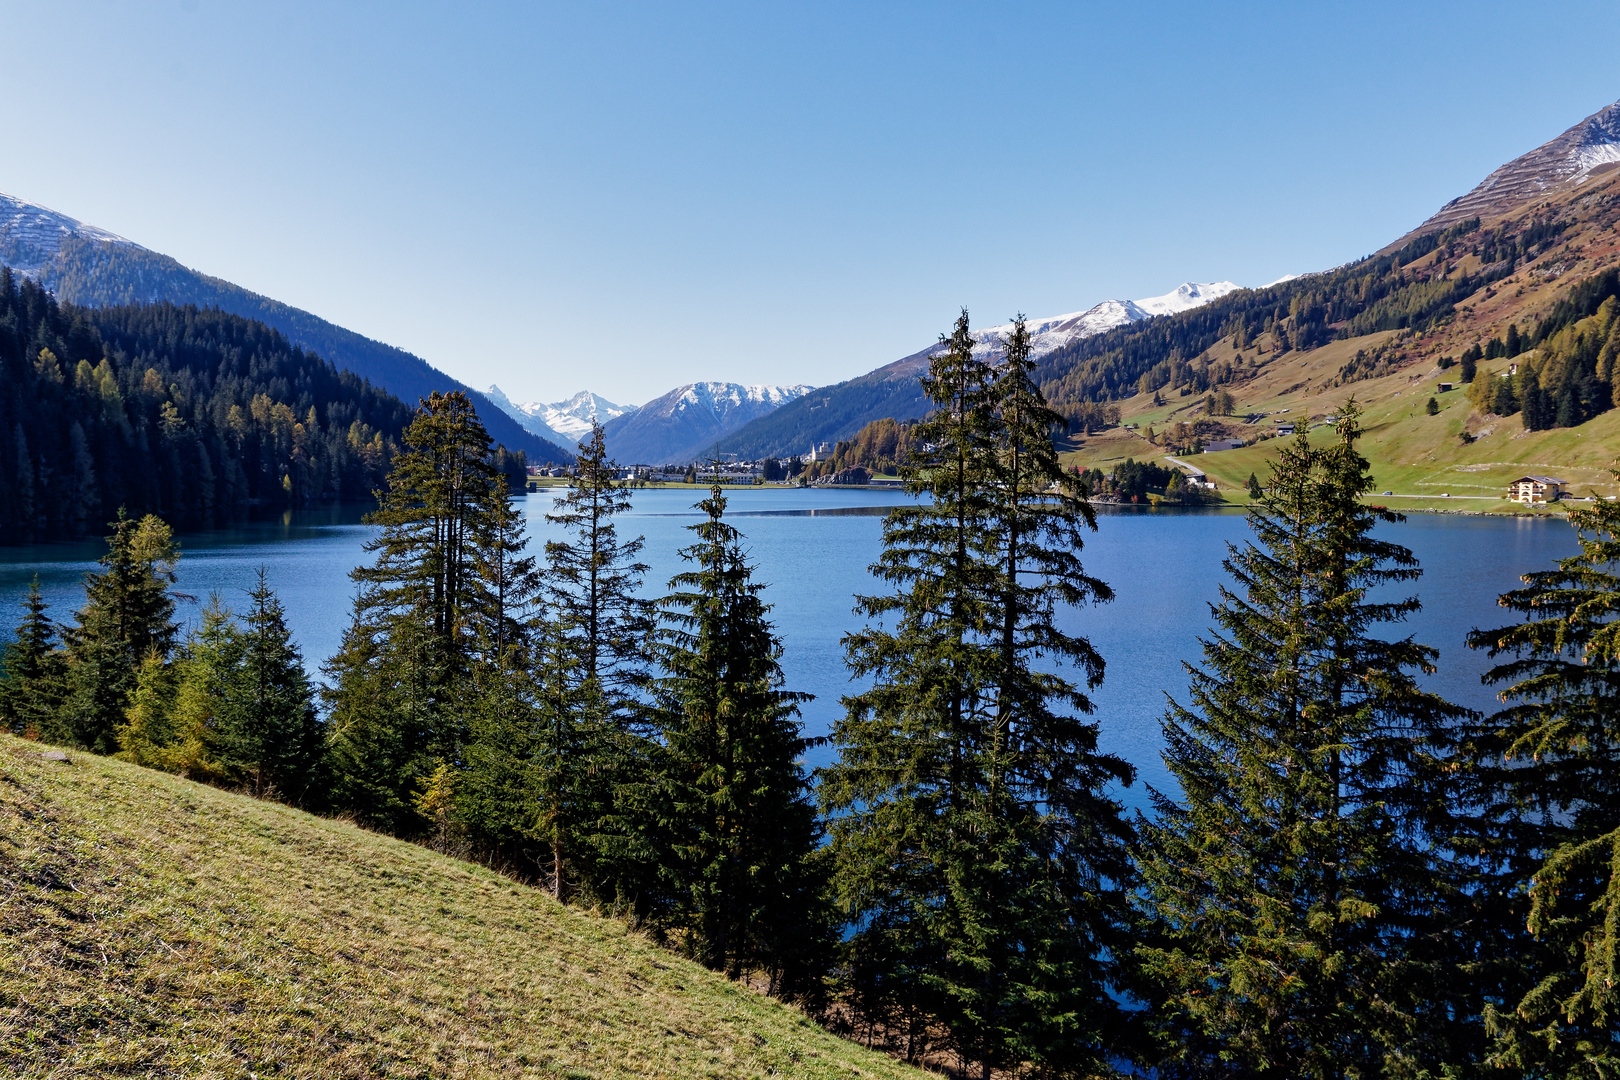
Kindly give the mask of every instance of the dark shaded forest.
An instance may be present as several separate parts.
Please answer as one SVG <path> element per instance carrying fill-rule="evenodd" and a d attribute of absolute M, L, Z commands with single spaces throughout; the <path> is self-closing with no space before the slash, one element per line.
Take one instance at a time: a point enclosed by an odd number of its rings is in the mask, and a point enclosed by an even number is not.
<path fill-rule="evenodd" d="M 483 396 L 413 354 L 333 324 L 310 313 L 190 269 L 170 257 L 130 244 L 113 244 L 90 238 L 66 237 L 37 273 L 37 279 L 63 302 L 98 308 L 167 302 L 225 311 L 276 329 L 294 345 L 313 352 L 412 403 L 434 392 L 467 391 L 494 440 L 528 454 L 533 460 L 562 463 L 573 460 L 572 448 L 558 446 L 525 430 Z M 28 265 L 47 254 L 36 249 L 13 249 Z M 6 258 L 6 244 L 0 241 L 0 258 Z"/>
<path fill-rule="evenodd" d="M 167 303 L 94 309 L 59 303 L 42 287 L 6 268 L 0 271 L 0 534 L 7 540 L 100 533 L 122 506 L 135 516 L 153 513 L 187 526 L 228 518 L 255 506 L 274 507 L 334 499 L 367 499 L 383 484 L 413 408 L 387 392 L 294 345 L 272 327 L 223 312 Z M 524 457 L 498 451 L 498 466 L 514 478 L 523 474 Z"/>

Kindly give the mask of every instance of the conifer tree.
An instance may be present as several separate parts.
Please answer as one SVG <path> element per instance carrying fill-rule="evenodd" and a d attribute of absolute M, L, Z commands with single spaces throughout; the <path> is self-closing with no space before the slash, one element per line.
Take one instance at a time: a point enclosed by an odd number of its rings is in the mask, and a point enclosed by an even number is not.
<path fill-rule="evenodd" d="M 1180 799 L 1155 791 L 1156 820 L 1145 828 L 1140 855 L 1149 942 L 1138 950 L 1158 1012 L 1167 1075 L 1224 1070 L 1246 1077 L 1299 1078 L 1435 1074 L 1478 1055 L 1469 1045 L 1479 1007 L 1463 977 L 1471 945 L 1449 912 L 1465 878 L 1443 853 L 1450 790 L 1443 782 L 1451 727 L 1464 712 L 1419 688 L 1414 675 L 1432 669 L 1434 651 L 1407 638 L 1388 642 L 1374 632 L 1417 611 L 1417 599 L 1375 599 L 1370 590 L 1412 581 L 1421 572 L 1408 550 L 1372 535 L 1375 524 L 1401 517 L 1359 502 L 1372 483 L 1357 449 L 1358 413 L 1352 401 L 1339 420 L 1337 444 L 1314 449 L 1303 434 L 1282 449 L 1263 499 L 1250 510 L 1254 542 L 1231 547 L 1225 565 L 1234 587 L 1223 586 L 1201 667 L 1190 665 L 1190 705 L 1173 703 L 1164 721 L 1166 764 L 1182 789 Z"/>
<path fill-rule="evenodd" d="M 14 640 L 6 645 L 0 661 L 0 725 L 18 735 L 31 734 L 35 737 L 50 729 L 64 692 L 64 654 L 56 646 L 57 629 L 46 613 L 50 607 L 45 603 L 36 574 L 23 601 L 24 615 L 17 627 Z"/>
<path fill-rule="evenodd" d="M 102 570 L 85 574 L 86 605 L 77 613 L 78 626 L 67 631 L 68 651 L 67 694 L 54 735 L 102 754 L 117 750 L 115 731 L 122 722 L 139 667 L 150 654 L 167 660 L 180 626 L 174 620 L 176 601 L 185 597 L 172 591 L 180 552 L 166 523 L 152 514 L 135 521 L 121 510 L 108 539 L 109 551 L 99 560 Z"/>
<path fill-rule="evenodd" d="M 249 593 L 250 606 L 236 632 L 239 653 L 230 669 L 225 690 L 227 709 L 222 735 L 222 752 L 252 792 L 261 796 L 273 792 L 298 805 L 316 795 L 317 774 L 323 751 L 323 741 L 312 690 L 301 656 L 286 625 L 284 609 L 260 569 L 256 586 Z"/>
<path fill-rule="evenodd" d="M 638 561 L 644 543 L 641 537 L 621 541 L 613 518 L 631 509 L 632 492 L 615 481 L 617 466 L 606 457 L 603 428 L 594 423 L 590 436 L 579 445 L 574 480 L 568 492 L 546 516 L 547 522 L 563 530 L 568 538 L 545 543 L 548 599 L 572 629 L 570 637 L 579 659 L 581 680 L 596 680 L 610 699 L 622 697 L 643 681 L 647 642 L 653 624 L 649 604 L 636 595 L 648 567 Z"/>
<path fill-rule="evenodd" d="M 539 772 L 542 756 L 539 730 L 541 722 L 535 692 L 539 667 L 526 652 L 528 633 L 521 642 L 513 641 L 475 671 L 471 707 L 470 740 L 466 754 L 464 774 L 456 778 L 449 810 L 459 831 L 469 838 L 486 858 L 530 872 L 546 868 L 540 842 L 543 838 Z M 544 624 L 536 628 L 543 635 Z"/>
<path fill-rule="evenodd" d="M 1105 663 L 1088 641 L 1059 629 L 1057 611 L 1112 600 L 1110 587 L 1085 573 L 1078 553 L 1096 524 L 1094 511 L 1061 469 L 1053 439 L 1063 425 L 1038 388 L 1027 325 L 1016 317 L 991 389 L 996 406 L 998 466 L 991 492 L 990 527 L 999 565 L 991 591 L 998 650 L 983 688 L 994 708 L 983 780 L 987 788 L 982 835 L 997 858 L 975 863 L 980 888 L 961 891 L 973 931 L 953 952 L 974 957 L 982 978 L 971 989 L 972 1013 L 990 1058 L 1005 1065 L 1027 1060 L 1053 1066 L 1080 1064 L 1108 1043 L 1116 1017 L 1108 992 L 1109 969 L 1101 959 L 1122 949 L 1130 831 L 1109 786 L 1132 781 L 1134 772 L 1122 759 L 1099 752 L 1091 701 L 1064 672 L 1074 672 L 1089 689 L 1101 684 Z"/>
<path fill-rule="evenodd" d="M 1096 727 L 1076 719 L 1090 704 L 1066 677 L 1039 673 L 1041 656 L 1078 666 L 1089 685 L 1100 680 L 1102 663 L 1086 641 L 1063 634 L 1054 626 L 1054 604 L 1107 599 L 1107 587 L 1084 575 L 1073 553 L 1092 517 L 1084 503 L 1064 488 L 1049 444 L 1055 420 L 1031 382 L 1027 333 L 1016 326 L 1000 375 L 977 356 L 965 311 L 934 357 L 922 385 L 935 408 L 915 430 L 921 451 L 905 469 L 910 492 L 932 498 L 892 512 L 884 523 L 884 550 L 871 572 L 895 591 L 857 600 L 869 626 L 845 638 L 851 672 L 874 681 L 869 690 L 845 699 L 846 715 L 833 730 L 840 759 L 823 773 L 822 802 L 830 814 L 837 887 L 846 917 L 858 928 L 848 946 L 856 1008 L 902 1037 L 909 1060 L 921 1055 L 936 1036 L 984 1072 L 1031 1063 L 1058 1074 L 1096 1066 L 1119 1014 L 1105 992 L 1108 949 L 1121 923 L 1124 827 L 1102 786 L 1129 776 L 1128 766 L 1095 750 Z"/>
<path fill-rule="evenodd" d="M 228 737 L 232 716 L 230 687 L 242 663 L 243 643 L 241 631 L 221 595 L 214 594 L 203 608 L 200 623 L 190 632 L 170 673 L 165 671 L 154 655 L 144 667 L 124 738 L 133 735 L 139 722 L 158 720 L 158 710 L 167 707 L 173 709 L 154 759 L 141 762 L 179 773 L 191 779 L 222 785 L 241 779 L 232 768 L 228 753 Z M 141 713 L 150 708 L 150 720 Z"/>
<path fill-rule="evenodd" d="M 404 435 L 408 449 L 396 458 L 387 489 L 379 494 L 380 509 L 368 518 L 381 532 L 365 546 L 376 562 L 352 572 L 358 587 L 353 617 L 339 652 L 326 665 L 332 795 L 336 805 L 374 823 L 406 832 L 422 824 L 410 792 L 442 762 L 460 762 L 470 735 L 464 697 L 471 695 L 473 667 L 486 659 L 483 651 L 500 636 L 501 600 L 487 572 L 486 553 L 498 545 L 510 511 L 507 479 L 495 468 L 489 438 L 465 394 L 457 392 L 428 397 Z"/>
<path fill-rule="evenodd" d="M 150 653 L 136 674 L 135 684 L 123 723 L 116 730 L 120 758 L 146 767 L 181 772 L 174 762 L 177 740 L 174 726 L 178 671 L 178 666 Z"/>
<path fill-rule="evenodd" d="M 644 789 L 651 750 L 641 697 L 648 681 L 648 653 L 654 627 L 651 605 L 638 595 L 647 566 L 639 561 L 643 538 L 621 539 L 614 519 L 631 508 L 632 492 L 615 480 L 617 466 L 607 457 L 602 427 L 594 424 L 590 436 L 579 444 L 572 486 L 545 518 L 564 535 L 545 544 L 544 592 L 551 625 L 546 663 L 543 781 L 545 831 L 552 849 L 551 877 L 559 897 L 569 894 L 568 880 L 603 904 L 635 903 L 652 889 L 652 860 L 638 819 L 646 807 L 633 808 L 635 793 Z"/>
<path fill-rule="evenodd" d="M 539 845 L 545 840 L 540 773 L 544 758 L 542 705 L 546 644 L 553 629 L 540 597 L 541 581 L 534 556 L 528 554 L 523 516 L 509 503 L 497 513 L 491 546 L 485 553 L 481 572 L 491 585 L 498 616 L 490 623 L 473 676 L 470 739 L 464 771 L 455 779 L 450 810 L 458 829 L 489 857 L 530 872 L 547 870 Z"/>
<path fill-rule="evenodd" d="M 1620 619 L 1620 505 L 1600 502 L 1569 512 L 1582 550 L 1550 570 L 1524 574 L 1524 587 L 1502 595 L 1500 603 L 1524 621 L 1471 634 L 1469 643 L 1501 661 L 1484 678 L 1499 686 L 1506 707 L 1482 723 L 1467 747 L 1475 761 L 1467 803 L 1474 813 L 1466 834 L 1475 841 L 1490 904 L 1480 933 L 1494 953 L 1488 984 L 1496 1001 L 1487 1017 L 1494 1044 L 1493 1064 L 1529 1075 L 1601 1079 L 1620 1073 L 1620 995 L 1616 962 L 1620 952 Z"/>
<path fill-rule="evenodd" d="M 821 834 L 800 757 L 813 742 L 802 735 L 797 706 L 809 696 L 783 690 L 779 644 L 737 530 L 722 520 L 727 500 L 717 484 L 699 505 L 708 519 L 692 527 L 698 541 L 679 553 L 693 568 L 672 578 L 672 593 L 660 602 L 659 665 L 653 712 L 662 744 L 656 757 L 663 908 L 653 913 L 701 963 L 734 976 L 753 969 L 768 972 L 773 990 L 804 988 L 829 937 L 816 852 Z"/>

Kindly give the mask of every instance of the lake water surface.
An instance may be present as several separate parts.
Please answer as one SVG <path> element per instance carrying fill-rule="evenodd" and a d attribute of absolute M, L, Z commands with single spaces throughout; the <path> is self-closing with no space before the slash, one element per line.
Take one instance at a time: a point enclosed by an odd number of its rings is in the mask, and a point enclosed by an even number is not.
<path fill-rule="evenodd" d="M 1088 571 L 1111 584 L 1117 598 L 1109 605 L 1065 613 L 1066 629 L 1089 636 L 1107 662 L 1106 682 L 1093 695 L 1105 747 L 1137 765 L 1141 779 L 1122 795 L 1132 805 L 1145 806 L 1144 784 L 1169 785 L 1158 755 L 1165 694 L 1185 694 L 1183 661 L 1196 659 L 1220 582 L 1226 545 L 1249 537 L 1244 513 L 1237 511 L 1122 511 L 1103 513 L 1083 556 Z M 889 491 L 769 489 L 728 491 L 728 517 L 744 533 L 785 647 L 784 666 L 790 688 L 817 695 L 802 711 L 809 734 L 824 734 L 841 712 L 839 697 L 850 689 L 839 638 L 856 626 L 852 598 L 875 587 L 866 569 L 878 555 L 883 513 L 905 497 Z M 1440 650 L 1440 669 L 1430 686 L 1461 704 L 1488 710 L 1493 696 L 1478 682 L 1486 660 L 1463 646 L 1467 631 L 1503 621 L 1495 599 L 1528 570 L 1543 568 L 1576 550 L 1573 530 L 1559 520 L 1416 514 L 1382 534 L 1412 549 L 1426 570 L 1415 589 L 1425 608 L 1407 627 L 1417 639 Z M 180 588 L 199 600 L 182 606 L 182 616 L 194 622 L 202 600 L 215 591 L 240 608 L 260 566 L 287 608 L 290 625 L 312 672 L 338 648 L 353 593 L 347 573 L 366 558 L 361 546 L 373 531 L 359 522 L 365 506 L 294 511 L 276 519 L 181 536 Z M 66 622 L 84 599 L 80 580 L 104 548 L 95 542 L 0 548 L 0 633 L 9 634 L 28 584 L 37 574 L 56 619 Z M 681 565 L 675 551 L 693 540 L 685 528 L 698 521 L 696 489 L 637 491 L 633 511 L 621 520 L 621 534 L 645 535 L 649 595 L 656 594 Z M 536 549 L 549 531 L 543 516 L 552 499 L 542 492 L 523 501 Z M 825 764 L 831 751 L 812 752 L 810 764 Z"/>

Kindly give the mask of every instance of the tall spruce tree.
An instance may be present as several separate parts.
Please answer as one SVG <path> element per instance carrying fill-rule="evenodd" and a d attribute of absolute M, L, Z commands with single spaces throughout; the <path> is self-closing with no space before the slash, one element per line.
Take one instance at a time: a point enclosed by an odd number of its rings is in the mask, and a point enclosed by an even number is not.
<path fill-rule="evenodd" d="M 465 698 L 471 694 L 473 670 L 500 632 L 501 602 L 487 572 L 486 553 L 497 545 L 510 510 L 507 480 L 495 466 L 488 436 L 465 393 L 457 392 L 428 397 L 404 434 L 408 449 L 396 458 L 387 489 L 379 494 L 380 509 L 367 519 L 382 529 L 365 547 L 376 560 L 351 574 L 358 585 L 352 622 L 336 655 L 328 662 L 329 756 L 334 804 L 370 822 L 406 832 L 423 825 L 411 792 L 442 763 L 460 766 L 470 734 Z"/>
<path fill-rule="evenodd" d="M 953 951 L 974 958 L 982 978 L 966 988 L 992 1060 L 1007 1066 L 1025 1060 L 1058 1067 L 1088 1063 L 1109 1041 L 1117 1018 L 1109 996 L 1110 967 L 1102 958 L 1119 955 L 1124 945 L 1129 828 L 1110 787 L 1131 782 L 1135 773 L 1122 759 L 1098 752 L 1098 724 L 1082 718 L 1094 709 L 1081 687 L 1063 673 L 1074 672 L 1089 689 L 1101 684 L 1105 664 L 1088 640 L 1059 629 L 1057 611 L 1112 600 L 1110 587 L 1085 572 L 1079 556 L 1087 532 L 1096 528 L 1094 511 L 1060 464 L 1052 438 L 1066 427 L 1037 387 L 1029 332 L 1021 314 L 1006 339 L 992 388 L 997 414 L 998 469 L 991 490 L 990 522 L 999 566 L 991 597 L 996 625 L 996 655 L 983 691 L 993 700 L 993 722 L 984 769 L 986 849 L 997 857 L 977 861 L 978 888 L 963 890 L 963 903 L 978 902 L 968 919 L 969 937 Z"/>
<path fill-rule="evenodd" d="M 815 742 L 803 736 L 797 707 L 810 696 L 782 689 L 781 647 L 768 620 L 762 585 L 754 580 L 737 530 L 723 520 L 726 501 L 718 484 L 699 506 L 707 520 L 691 527 L 698 540 L 679 554 L 694 567 L 672 578 L 672 593 L 660 602 L 659 662 L 662 673 L 653 687 L 653 713 L 662 743 L 656 759 L 663 907 L 654 915 L 701 963 L 735 976 L 754 969 L 768 973 L 773 990 L 804 991 L 818 969 L 818 947 L 831 943 L 818 855 L 820 830 L 800 756 Z"/>
<path fill-rule="evenodd" d="M 644 680 L 648 641 L 653 623 L 650 605 L 637 595 L 648 567 L 639 561 L 644 538 L 620 539 L 614 517 L 631 509 L 632 493 L 616 481 L 617 465 L 607 458 L 602 427 L 594 423 L 589 437 L 579 444 L 574 479 L 568 492 L 546 516 L 547 522 L 563 531 L 566 538 L 550 540 L 545 545 L 548 598 L 572 630 L 569 635 L 579 659 L 581 680 L 595 680 L 610 699 L 627 694 Z"/>
<path fill-rule="evenodd" d="M 64 693 L 65 656 L 56 645 L 57 628 L 47 614 L 50 606 L 45 603 L 37 575 L 33 580 L 23 602 L 24 614 L 17 627 L 14 640 L 6 644 L 0 663 L 0 725 L 15 734 L 36 737 L 50 729 Z"/>
<path fill-rule="evenodd" d="M 150 654 L 167 660 L 180 627 L 173 617 L 180 594 L 172 592 L 180 553 L 167 524 L 153 514 L 135 520 L 120 510 L 99 569 L 85 574 L 86 605 L 77 613 L 78 625 L 65 632 L 68 646 L 67 695 L 51 734 L 101 754 L 117 750 L 116 728 L 125 721 L 124 713 L 140 667 Z"/>
<path fill-rule="evenodd" d="M 1421 572 L 1409 550 L 1372 535 L 1376 524 L 1401 518 L 1359 502 L 1372 483 L 1358 450 L 1358 412 L 1353 402 L 1343 411 L 1335 444 L 1314 448 L 1303 434 L 1283 447 L 1261 500 L 1250 511 L 1254 542 L 1231 546 L 1225 565 L 1234 587 L 1222 586 L 1202 666 L 1188 665 L 1190 706 L 1173 703 L 1164 721 L 1166 763 L 1181 788 L 1180 798 L 1155 791 L 1156 821 L 1145 825 L 1140 852 L 1147 943 L 1138 950 L 1155 1004 L 1166 1075 L 1318 1078 L 1440 1074 L 1476 1059 L 1478 1000 L 1469 996 L 1469 942 L 1452 911 L 1466 877 L 1444 856 L 1451 788 L 1444 782 L 1453 726 L 1465 713 L 1417 686 L 1416 673 L 1432 670 L 1434 651 L 1410 639 L 1384 640 L 1375 631 L 1418 610 L 1416 598 L 1383 600 L 1371 591 L 1412 581 Z"/>
<path fill-rule="evenodd" d="M 845 638 L 852 673 L 873 680 L 870 690 L 845 698 L 846 716 L 833 729 L 840 759 L 822 773 L 822 802 L 829 814 L 838 895 L 855 931 L 848 946 L 855 1007 L 888 1029 L 912 1061 L 938 1040 L 983 1072 L 1031 1064 L 1054 1074 L 1082 1073 L 1101 1062 L 1120 1014 L 1105 990 L 1123 913 L 1125 827 L 1104 786 L 1130 776 L 1125 763 L 1096 751 L 1096 727 L 1074 716 L 1091 708 L 1079 687 L 1042 666 L 1077 665 L 1088 685 L 1100 680 L 1103 664 L 1090 645 L 1055 626 L 1055 605 L 1108 599 L 1107 586 L 1085 575 L 1075 554 L 1092 519 L 1088 506 L 1062 482 L 1050 442 L 1057 421 L 1032 383 L 1027 331 L 1016 325 L 1000 373 L 978 357 L 965 311 L 932 360 L 922 385 L 934 408 L 914 432 L 920 451 L 906 469 L 908 489 L 927 500 L 892 512 L 884 523 L 884 551 L 871 571 L 895 591 L 857 600 L 869 626 Z"/>
<path fill-rule="evenodd" d="M 572 486 L 545 517 L 563 534 L 545 545 L 544 593 L 550 624 L 544 680 L 543 821 L 552 851 L 551 879 L 559 898 L 580 890 L 605 905 L 637 904 L 652 892 L 655 867 L 639 821 L 646 809 L 634 800 L 645 787 L 651 744 L 642 700 L 648 677 L 649 646 L 655 625 L 650 603 L 638 595 L 647 566 L 639 561 L 643 538 L 621 538 L 614 519 L 631 508 L 632 493 L 615 479 L 618 467 L 607 457 L 602 427 L 593 424 L 590 436 L 579 444 Z"/>
<path fill-rule="evenodd" d="M 1486 915 L 1480 935 L 1492 945 L 1489 985 L 1496 1000 L 1487 1017 L 1493 1040 L 1492 1064 L 1527 1075 L 1599 1079 L 1620 1074 L 1620 711 L 1620 505 L 1601 502 L 1569 512 L 1582 550 L 1553 569 L 1525 574 L 1524 587 L 1502 595 L 1500 603 L 1523 621 L 1470 635 L 1470 644 L 1501 660 L 1484 678 L 1500 687 L 1505 708 L 1487 719 L 1470 740 L 1470 830 L 1485 881 Z"/>

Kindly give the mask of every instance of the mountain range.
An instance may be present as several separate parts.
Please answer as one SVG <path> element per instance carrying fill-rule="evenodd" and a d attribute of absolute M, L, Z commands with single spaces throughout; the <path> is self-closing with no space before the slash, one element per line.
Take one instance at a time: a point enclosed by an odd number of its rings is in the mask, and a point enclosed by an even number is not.
<path fill-rule="evenodd" d="M 932 345 L 859 378 L 818 391 L 807 385 L 750 385 L 701 381 L 680 386 L 640 407 L 620 405 L 585 390 L 563 401 L 515 403 L 495 385 L 485 393 L 472 390 L 415 355 L 340 327 L 310 313 L 199 272 L 117 234 L 13 196 L 0 194 L 0 262 L 38 281 L 62 301 L 92 308 L 165 301 L 221 310 L 268 324 L 289 340 L 409 402 L 435 391 L 467 391 L 495 442 L 526 451 L 531 461 L 567 461 L 594 421 L 604 424 L 611 454 L 620 461 L 654 464 L 683 463 L 721 451 L 745 457 L 799 453 L 813 445 L 849 437 L 869 420 L 886 415 L 910 416 L 922 411 L 917 378 L 936 346 Z M 1231 282 L 1183 285 L 1165 295 L 1130 301 L 1109 300 L 1082 311 L 1030 321 L 1037 357 L 1054 353 L 1113 328 L 1196 308 L 1239 288 Z M 976 331 L 982 352 L 993 352 L 1006 325 Z"/>
<path fill-rule="evenodd" d="M 734 453 L 734 432 L 761 417 L 768 416 L 814 390 L 808 385 L 749 385 L 727 382 L 700 382 L 683 385 L 603 425 L 608 451 L 615 460 L 627 464 L 684 464 L 712 457 L 717 449 L 726 454 Z"/>
<path fill-rule="evenodd" d="M 1100 484 L 1125 460 L 1171 460 L 1201 473 L 1238 501 L 1253 476 L 1263 484 L 1283 432 L 1324 426 L 1355 401 L 1364 433 L 1358 445 L 1390 510 L 1529 511 L 1503 497 L 1517 477 L 1554 476 L 1567 493 L 1586 499 L 1620 497 L 1614 469 L 1620 443 L 1620 230 L 1620 101 L 1506 163 L 1412 230 L 1369 256 L 1259 289 L 1243 289 L 1177 315 L 1120 326 L 1055 350 L 1042 359 L 1036 375 L 1052 407 L 1072 418 L 1107 400 L 1119 409 L 1122 423 L 1066 437 L 1060 445 L 1064 467 L 1086 471 Z"/>
<path fill-rule="evenodd" d="M 293 344 L 313 352 L 411 404 L 433 392 L 467 391 L 492 438 L 512 451 L 524 450 L 532 462 L 567 462 L 574 456 L 565 446 L 527 430 L 485 397 L 408 352 L 355 333 L 312 314 L 191 269 L 123 237 L 30 202 L 0 192 L 0 261 L 46 286 L 61 302 L 100 308 L 165 301 L 180 305 L 214 308 L 275 327 Z"/>
<path fill-rule="evenodd" d="M 727 437 L 725 449 L 745 458 L 802 454 L 814 446 L 850 438 L 869 422 L 886 417 L 905 420 L 919 416 L 926 410 L 918 379 L 939 347 L 937 342 L 860 377 L 812 392 L 739 428 Z M 1027 320 L 1036 359 L 1060 352 L 1079 342 L 1117 328 L 1193 310 L 1240 290 L 1241 286 L 1225 281 L 1213 283 L 1186 283 L 1164 295 L 1135 300 L 1107 300 L 1080 312 Z M 996 354 L 1002 336 L 1010 330 L 1010 323 L 975 330 L 976 354 Z"/>
<path fill-rule="evenodd" d="M 550 403 L 536 402 L 516 404 L 496 385 L 491 385 L 486 394 L 495 405 L 532 433 L 566 447 L 576 446 L 588 436 L 594 423 L 605 424 L 616 418 L 635 412 L 638 407 L 633 405 L 619 405 L 588 391 L 582 391 L 563 401 Z"/>

